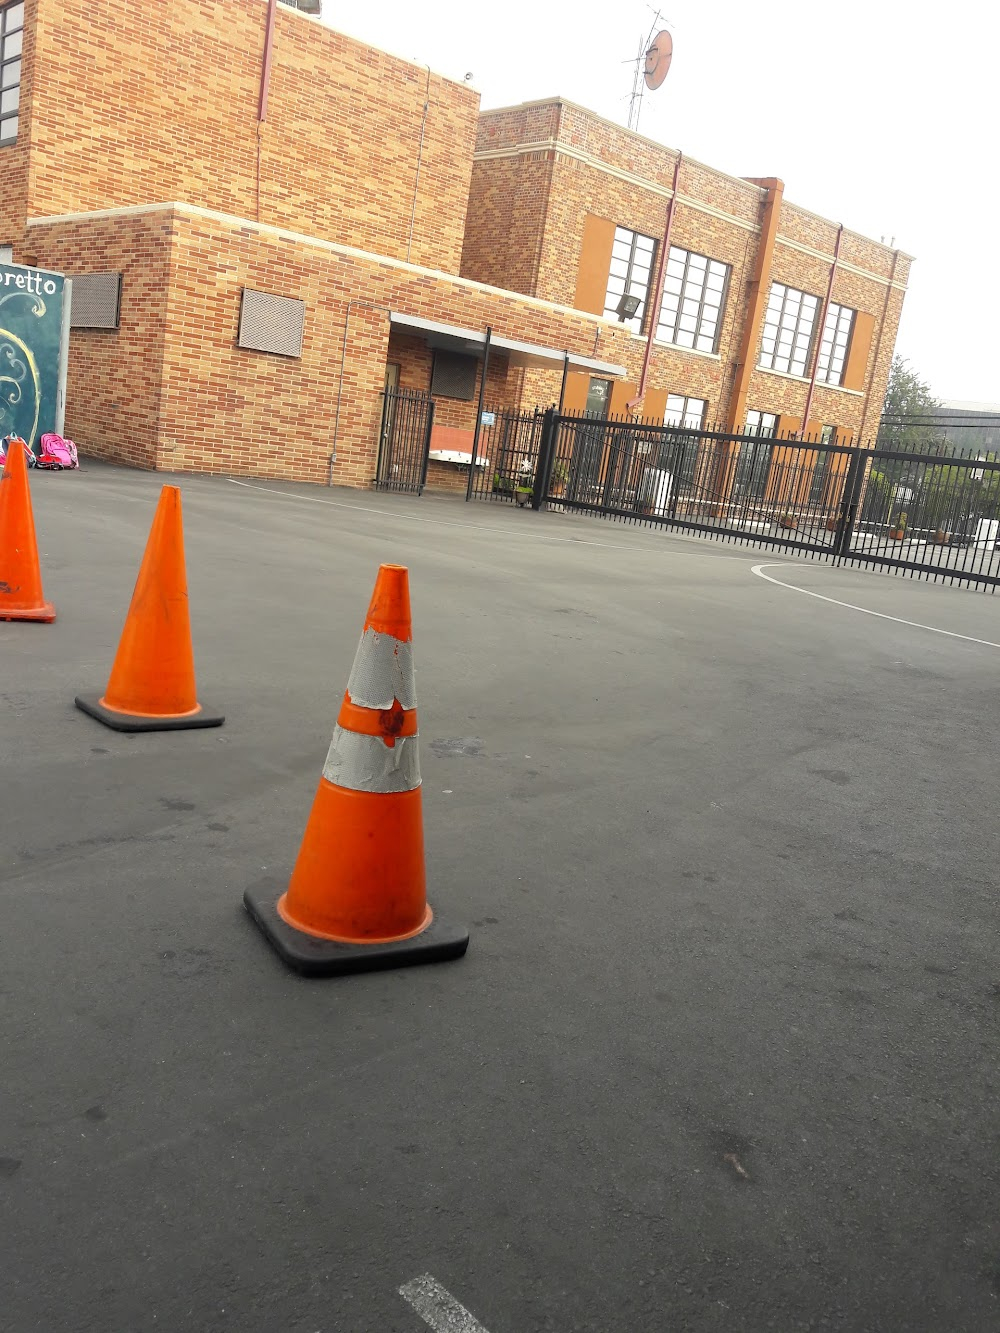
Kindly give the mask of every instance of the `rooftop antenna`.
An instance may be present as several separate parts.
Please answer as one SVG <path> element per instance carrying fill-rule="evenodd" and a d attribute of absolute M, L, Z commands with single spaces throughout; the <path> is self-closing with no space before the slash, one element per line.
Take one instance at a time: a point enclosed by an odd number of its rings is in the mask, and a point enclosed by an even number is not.
<path fill-rule="evenodd" d="M 661 86 L 669 69 L 673 47 L 672 37 L 666 29 L 657 30 L 660 23 L 664 21 L 661 11 L 657 10 L 646 38 L 641 38 L 637 56 L 633 61 L 623 62 L 633 64 L 633 86 L 629 102 L 628 129 L 638 131 L 644 93 L 646 88 L 653 90 Z"/>

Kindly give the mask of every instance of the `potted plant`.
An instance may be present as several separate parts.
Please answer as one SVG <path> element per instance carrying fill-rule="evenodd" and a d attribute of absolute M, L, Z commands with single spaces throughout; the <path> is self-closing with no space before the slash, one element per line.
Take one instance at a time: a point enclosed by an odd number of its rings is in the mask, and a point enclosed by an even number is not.
<path fill-rule="evenodd" d="M 795 514 L 790 510 L 786 510 L 778 516 L 778 524 L 781 528 L 791 530 L 797 528 L 797 519 Z"/>
<path fill-rule="evenodd" d="M 522 484 L 518 484 L 514 491 L 514 497 L 518 506 L 522 507 L 526 506 L 533 494 L 533 490 L 530 485 Z"/>
<path fill-rule="evenodd" d="M 936 530 L 935 537 L 935 542 L 938 544 L 949 544 L 951 540 L 951 533 L 946 529 L 940 528 Z"/>
<path fill-rule="evenodd" d="M 842 515 L 838 514 L 833 514 L 827 517 L 826 526 L 827 530 L 831 532 L 836 532 L 840 523 Z"/>
<path fill-rule="evenodd" d="M 514 488 L 514 483 L 513 479 L 496 471 L 493 480 L 493 492 L 503 495 L 509 496 L 513 494 Z"/>
<path fill-rule="evenodd" d="M 907 513 L 903 511 L 899 513 L 894 527 L 890 531 L 890 539 L 896 541 L 902 541 L 905 536 L 907 524 Z"/>
<path fill-rule="evenodd" d="M 569 477 L 569 466 L 565 459 L 557 458 L 553 462 L 551 471 L 550 484 L 551 493 L 555 497 L 560 498 L 565 495 Z"/>

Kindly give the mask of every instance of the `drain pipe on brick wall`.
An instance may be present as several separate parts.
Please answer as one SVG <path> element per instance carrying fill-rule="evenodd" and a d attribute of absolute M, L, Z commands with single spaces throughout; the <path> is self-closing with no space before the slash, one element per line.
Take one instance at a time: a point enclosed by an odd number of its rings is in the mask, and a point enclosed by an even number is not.
<path fill-rule="evenodd" d="M 657 325 L 658 313 L 665 280 L 674 212 L 678 189 L 679 173 L 683 155 L 679 151 L 675 161 L 670 201 L 668 205 L 663 238 L 661 243 L 658 270 L 652 302 L 647 306 L 648 329 L 639 385 L 636 396 L 625 404 L 628 411 L 633 411 L 643 400 L 646 389 L 654 336 Z"/>
<path fill-rule="evenodd" d="M 413 195 L 406 253 L 406 262 L 410 261 L 412 243 L 418 194 L 419 182 L 426 126 L 430 103 L 429 94 L 431 75 L 431 67 L 427 65 L 427 78 L 425 90 L 425 95 L 418 148 Z"/>
<path fill-rule="evenodd" d="M 818 367 L 827 315 L 831 301 L 833 285 L 839 259 L 844 224 L 839 224 L 832 262 L 830 268 L 826 295 L 819 316 L 818 333 L 816 349 L 799 436 L 803 441 L 808 433 L 808 425 L 818 373 Z M 831 358 L 833 349 L 831 344 Z"/>
<path fill-rule="evenodd" d="M 265 40 L 261 72 L 256 133 L 256 221 L 261 222 L 261 178 L 262 128 L 267 115 L 270 79 L 272 63 L 277 0 L 269 0 L 266 23 Z"/>
<path fill-rule="evenodd" d="M 328 471 L 327 486 L 331 488 L 333 470 L 337 457 L 337 448 L 346 360 L 346 352 L 351 311 L 356 307 L 362 307 L 383 312 L 391 318 L 391 310 L 388 306 L 362 299 L 352 298 L 348 302 L 345 320 L 333 435 L 332 450 L 328 460 Z"/>

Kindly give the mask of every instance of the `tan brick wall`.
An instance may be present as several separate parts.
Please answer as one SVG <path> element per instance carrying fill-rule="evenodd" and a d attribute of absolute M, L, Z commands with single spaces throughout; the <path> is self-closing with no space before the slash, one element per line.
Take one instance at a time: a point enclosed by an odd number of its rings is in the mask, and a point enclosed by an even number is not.
<path fill-rule="evenodd" d="M 123 273 L 120 331 L 77 329 L 71 333 L 68 371 L 66 432 L 89 456 L 120 461 L 145 469 L 158 466 L 163 364 L 167 329 L 167 287 L 178 265 L 172 251 L 172 221 L 169 212 L 139 216 L 98 227 L 77 222 L 50 228 L 29 228 L 26 238 L 34 260 L 41 266 L 69 274 L 109 271 Z M 177 330 L 190 346 L 193 333 Z M 219 386 L 217 396 L 225 398 L 225 387 Z"/>
<path fill-rule="evenodd" d="M 71 341 L 67 427 L 86 452 L 160 468 L 327 481 L 338 395 L 341 401 L 334 483 L 365 486 L 374 473 L 386 359 L 401 360 L 401 383 L 426 388 L 431 360 L 424 347 L 422 367 L 410 336 L 395 337 L 390 355 L 388 308 L 469 328 L 492 326 L 498 335 L 591 355 L 598 320 L 427 271 L 315 242 L 308 243 L 234 219 L 166 208 L 156 213 L 129 214 L 30 226 L 28 235 L 41 264 L 71 272 L 119 269 L 124 272 L 121 328 L 116 334 L 74 330 Z M 306 301 L 303 357 L 292 359 L 237 347 L 241 290 L 244 286 Z M 488 379 L 488 402 L 514 404 L 521 378 L 498 353 Z M 476 403 L 441 400 L 439 420 L 446 424 L 474 426 Z M 340 381 L 348 300 L 351 309 Z"/>
<path fill-rule="evenodd" d="M 661 240 L 677 153 L 569 103 L 553 101 L 482 113 L 479 125 L 463 265 L 553 302 L 573 302 L 586 218 L 590 213 Z M 706 400 L 706 421 L 720 421 L 728 410 L 743 328 L 765 194 L 757 183 L 735 179 L 685 156 L 681 167 L 670 243 L 729 263 L 732 270 L 717 358 L 655 344 L 647 386 L 654 394 L 675 393 Z M 863 435 L 873 431 L 881 407 L 903 293 L 893 290 L 884 331 L 879 334 L 893 262 L 898 282 L 905 284 L 909 262 L 873 240 L 845 231 L 832 299 L 872 315 L 876 322 L 863 395 L 817 385 L 810 418 Z M 782 200 L 778 235 L 817 254 L 777 243 L 772 278 L 824 297 L 838 225 Z M 791 416 L 802 415 L 808 383 L 756 370 L 750 376 L 748 407 Z M 525 210 L 516 229 L 502 227 L 503 201 L 526 194 L 530 183 L 539 179 L 539 158 L 548 141 L 555 142 L 544 195 L 536 186 L 534 198 L 548 201 Z M 638 383 L 646 340 L 621 333 L 614 358 L 627 364 L 630 382 Z M 486 154 L 527 149 L 518 156 L 490 157 Z M 754 364 L 759 354 L 759 335 L 752 350 Z M 525 398 L 538 388 L 529 378 Z"/>
<path fill-rule="evenodd" d="M 38 8 L 38 43 L 45 70 L 44 98 L 38 98 L 32 122 L 32 177 L 29 216 L 43 216 L 149 202 L 179 200 L 400 258 L 406 255 L 428 71 L 362 44 L 282 6 L 278 6 L 268 113 L 258 139 L 257 113 L 267 10 L 264 0 L 34 0 Z M 479 96 L 465 86 L 432 75 L 410 255 L 413 262 L 458 272 Z"/>

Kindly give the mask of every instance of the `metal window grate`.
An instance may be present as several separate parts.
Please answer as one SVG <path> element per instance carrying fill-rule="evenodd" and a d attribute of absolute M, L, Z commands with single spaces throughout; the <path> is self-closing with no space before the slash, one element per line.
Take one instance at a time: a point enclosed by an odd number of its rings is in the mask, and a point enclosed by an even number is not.
<path fill-rule="evenodd" d="M 119 328 L 122 275 L 116 271 L 73 276 L 70 322 L 72 328 L 83 328 L 113 330 Z"/>
<path fill-rule="evenodd" d="M 455 399 L 469 401 L 475 397 L 478 362 L 476 358 L 465 354 L 439 349 L 434 351 L 431 391 L 433 395 Z"/>
<path fill-rule="evenodd" d="M 238 339 L 238 347 L 295 358 L 301 358 L 304 329 L 305 301 L 243 288 Z"/>

